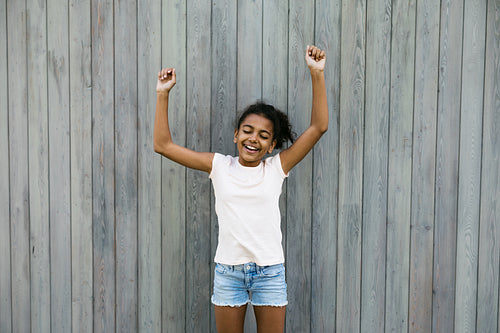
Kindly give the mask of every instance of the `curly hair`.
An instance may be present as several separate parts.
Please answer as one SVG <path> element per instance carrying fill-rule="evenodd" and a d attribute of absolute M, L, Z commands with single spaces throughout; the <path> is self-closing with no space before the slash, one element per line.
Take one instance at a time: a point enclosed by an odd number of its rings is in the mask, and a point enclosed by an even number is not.
<path fill-rule="evenodd" d="M 246 117 L 252 114 L 255 114 L 263 116 L 268 119 L 273 123 L 273 138 L 276 142 L 275 149 L 281 149 L 287 141 L 294 142 L 295 138 L 295 134 L 292 130 L 292 127 L 289 121 L 287 114 L 277 109 L 273 106 L 260 101 L 256 103 L 248 106 L 244 111 L 239 118 L 237 125 L 238 130 Z"/>

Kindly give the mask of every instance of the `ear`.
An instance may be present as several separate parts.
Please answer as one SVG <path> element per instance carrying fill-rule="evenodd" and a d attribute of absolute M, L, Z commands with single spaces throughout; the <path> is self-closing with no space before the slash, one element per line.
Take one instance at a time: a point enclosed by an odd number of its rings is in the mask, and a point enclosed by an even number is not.
<path fill-rule="evenodd" d="M 233 142 L 236 143 L 237 143 L 237 136 L 238 132 L 237 128 L 234 132 L 234 137 Z"/>
<path fill-rule="evenodd" d="M 273 151 L 275 146 L 276 146 L 277 141 L 275 140 L 273 140 L 272 144 L 269 149 L 268 152 L 269 154 L 273 152 L 271 151 Z"/>

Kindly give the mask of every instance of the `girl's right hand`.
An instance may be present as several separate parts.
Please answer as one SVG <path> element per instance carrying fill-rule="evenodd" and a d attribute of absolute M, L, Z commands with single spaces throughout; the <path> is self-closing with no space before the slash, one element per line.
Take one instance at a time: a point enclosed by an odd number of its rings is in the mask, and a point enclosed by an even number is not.
<path fill-rule="evenodd" d="M 163 68 L 158 74 L 158 78 L 157 85 L 156 89 L 157 93 L 167 93 L 172 89 L 176 82 L 176 79 L 175 68 Z"/>

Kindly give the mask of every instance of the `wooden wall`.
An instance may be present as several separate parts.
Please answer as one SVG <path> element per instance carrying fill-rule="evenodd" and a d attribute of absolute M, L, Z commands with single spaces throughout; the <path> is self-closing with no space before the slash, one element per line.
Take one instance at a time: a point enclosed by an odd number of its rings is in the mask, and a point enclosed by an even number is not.
<path fill-rule="evenodd" d="M 178 82 L 170 97 L 171 125 L 175 141 L 193 149 L 235 154 L 232 133 L 238 110 L 261 98 L 287 111 L 298 134 L 309 124 L 311 99 L 310 79 L 304 59 L 305 45 L 313 43 L 327 51 L 326 76 L 331 119 L 329 131 L 286 181 L 281 202 L 289 297 L 286 332 L 499 332 L 500 213 L 500 0 L 313 0 L 211 0 L 0 0 L 0 289 L 0 332 L 216 332 L 210 300 L 217 232 L 213 193 L 207 174 L 185 169 L 155 154 L 152 147 L 156 75 L 161 66 L 176 66 Z M 250 310 L 246 324 L 249 333 L 255 328 L 255 320 Z"/>

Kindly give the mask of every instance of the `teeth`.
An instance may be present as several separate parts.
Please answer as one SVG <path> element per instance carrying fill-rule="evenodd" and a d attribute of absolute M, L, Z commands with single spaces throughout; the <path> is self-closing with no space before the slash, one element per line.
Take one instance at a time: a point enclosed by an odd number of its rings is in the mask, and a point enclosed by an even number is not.
<path fill-rule="evenodd" d="M 246 148 L 251 150 L 256 151 L 258 150 L 256 147 L 245 145 Z"/>

